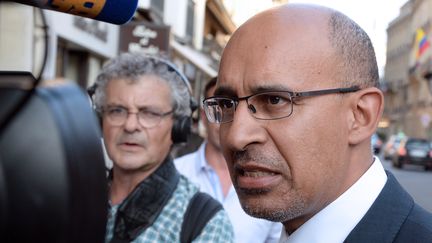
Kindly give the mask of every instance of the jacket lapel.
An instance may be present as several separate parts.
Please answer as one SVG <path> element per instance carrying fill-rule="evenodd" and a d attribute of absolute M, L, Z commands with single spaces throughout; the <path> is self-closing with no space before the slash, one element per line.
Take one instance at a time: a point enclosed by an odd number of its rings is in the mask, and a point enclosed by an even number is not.
<path fill-rule="evenodd" d="M 366 214 L 348 236 L 344 242 L 372 242 L 380 242 L 384 243 L 389 242 L 393 242 L 401 227 L 411 211 L 414 205 L 414 202 L 412 198 L 401 186 L 390 172 L 386 170 L 387 176 L 387 181 L 383 189 Z"/>

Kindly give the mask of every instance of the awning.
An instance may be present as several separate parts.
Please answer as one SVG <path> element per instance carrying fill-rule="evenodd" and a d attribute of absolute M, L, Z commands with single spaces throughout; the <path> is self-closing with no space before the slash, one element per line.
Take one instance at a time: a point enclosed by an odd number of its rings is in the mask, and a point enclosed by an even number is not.
<path fill-rule="evenodd" d="M 210 65 L 213 61 L 208 57 L 202 53 L 188 46 L 184 45 L 181 44 L 174 40 L 173 39 L 170 43 L 171 47 L 176 51 L 182 56 L 187 59 L 194 65 L 205 73 L 210 77 L 214 77 L 217 76 L 217 70 L 213 69 Z"/>

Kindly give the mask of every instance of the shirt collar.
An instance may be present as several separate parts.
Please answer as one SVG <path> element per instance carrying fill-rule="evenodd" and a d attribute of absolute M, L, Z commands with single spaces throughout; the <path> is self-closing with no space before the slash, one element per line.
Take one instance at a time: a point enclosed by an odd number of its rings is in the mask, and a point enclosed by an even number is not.
<path fill-rule="evenodd" d="M 383 188 L 387 180 L 387 176 L 381 162 L 378 157 L 374 157 L 374 161 L 371 167 L 360 177 L 358 181 L 334 201 L 319 212 L 306 222 L 292 234 L 288 236 L 283 229 L 280 242 L 292 243 L 303 242 L 343 242 L 349 234 L 363 217 L 369 209 Z"/>
<path fill-rule="evenodd" d="M 196 163 L 197 168 L 196 169 L 197 172 L 202 171 L 204 171 L 210 168 L 211 168 L 208 164 L 206 159 L 205 156 L 205 149 L 207 145 L 207 142 L 203 142 L 200 146 L 198 150 L 198 163 Z"/>

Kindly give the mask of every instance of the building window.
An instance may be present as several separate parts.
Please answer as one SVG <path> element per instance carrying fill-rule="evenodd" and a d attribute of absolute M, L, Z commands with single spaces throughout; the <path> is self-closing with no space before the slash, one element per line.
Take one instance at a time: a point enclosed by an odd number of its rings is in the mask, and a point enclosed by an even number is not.
<path fill-rule="evenodd" d="M 191 40 L 193 39 L 194 31 L 194 15 L 195 4 L 193 0 L 188 0 L 187 11 L 187 17 L 186 34 L 188 39 Z"/>
<path fill-rule="evenodd" d="M 68 80 L 72 81 L 76 83 L 83 88 L 87 87 L 88 77 L 88 64 L 89 52 L 75 44 L 69 42 L 63 39 L 59 39 L 58 41 L 56 61 L 56 77 L 64 78 Z"/>
<path fill-rule="evenodd" d="M 151 9 L 156 12 L 158 16 L 162 17 L 164 12 L 164 2 L 166 1 L 162 0 L 151 0 Z"/>

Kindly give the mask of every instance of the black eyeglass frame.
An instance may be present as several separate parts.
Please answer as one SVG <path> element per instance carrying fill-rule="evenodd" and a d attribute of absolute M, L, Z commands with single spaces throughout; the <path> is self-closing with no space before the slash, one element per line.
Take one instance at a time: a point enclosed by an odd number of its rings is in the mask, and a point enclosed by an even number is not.
<path fill-rule="evenodd" d="M 227 123 L 232 121 L 232 119 L 228 121 L 220 122 L 212 122 L 209 118 L 208 112 L 209 108 L 205 103 L 211 99 L 220 98 L 229 99 L 233 101 L 234 105 L 234 110 L 235 112 L 240 101 L 245 100 L 248 105 L 248 109 L 252 110 L 250 106 L 252 106 L 248 103 L 248 99 L 255 96 L 266 93 L 277 92 L 281 92 L 288 93 L 292 102 L 296 98 L 309 97 L 324 95 L 329 94 L 335 94 L 339 93 L 340 94 L 356 92 L 362 89 L 358 86 L 351 86 L 353 87 L 342 88 L 338 88 L 318 90 L 298 92 L 293 91 L 279 90 L 272 90 L 264 91 L 252 94 L 248 96 L 240 97 L 235 97 L 215 96 L 209 97 L 203 100 L 203 106 L 206 112 L 205 113 L 207 118 L 209 122 L 216 123 Z M 286 116 L 275 118 L 260 118 L 253 116 L 255 118 L 259 120 L 276 120 L 288 117 L 292 114 L 293 109 L 291 109 L 291 112 Z"/>

